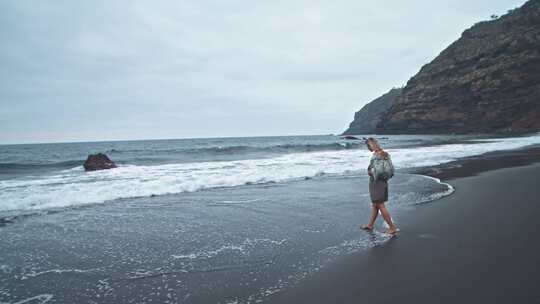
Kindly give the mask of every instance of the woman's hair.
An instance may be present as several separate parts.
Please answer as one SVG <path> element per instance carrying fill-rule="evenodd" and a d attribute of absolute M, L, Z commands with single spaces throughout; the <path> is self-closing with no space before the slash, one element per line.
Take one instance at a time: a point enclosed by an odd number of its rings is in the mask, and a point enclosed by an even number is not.
<path fill-rule="evenodd" d="M 382 148 L 379 143 L 375 138 L 371 137 L 368 137 L 365 142 L 369 150 L 369 145 L 371 142 L 371 146 L 376 150 L 380 150 L 382 152 L 381 154 L 386 160 L 388 157 L 388 153 L 382 149 Z"/>

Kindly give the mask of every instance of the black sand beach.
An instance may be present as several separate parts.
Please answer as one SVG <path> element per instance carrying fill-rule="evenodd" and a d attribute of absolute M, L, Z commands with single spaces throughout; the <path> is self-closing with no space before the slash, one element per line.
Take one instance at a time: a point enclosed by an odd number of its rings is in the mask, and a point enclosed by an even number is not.
<path fill-rule="evenodd" d="M 456 190 L 454 194 L 431 204 L 420 205 L 400 214 L 400 235 L 380 246 L 352 254 L 337 261 L 282 295 L 277 303 L 479 303 L 540 303 L 540 291 L 537 287 L 540 280 L 540 246 L 536 234 L 540 227 L 540 186 L 540 163 L 540 151 L 537 147 L 531 149 L 492 153 L 451 164 L 432 175 L 451 182 Z"/>

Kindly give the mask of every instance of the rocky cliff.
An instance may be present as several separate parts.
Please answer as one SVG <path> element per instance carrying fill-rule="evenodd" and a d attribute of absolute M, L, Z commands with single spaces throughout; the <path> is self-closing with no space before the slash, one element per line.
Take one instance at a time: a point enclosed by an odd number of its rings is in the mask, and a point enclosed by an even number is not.
<path fill-rule="evenodd" d="M 382 115 L 391 107 L 395 99 L 401 94 L 401 89 L 393 88 L 388 92 L 370 102 L 354 114 L 354 120 L 350 123 L 349 128 L 342 135 L 365 134 L 374 133 L 376 127 L 381 121 Z"/>
<path fill-rule="evenodd" d="M 540 130 L 540 0 L 531 0 L 521 7 L 493 20 L 481 22 L 464 31 L 461 37 L 444 50 L 431 62 L 422 67 L 420 71 L 409 80 L 388 110 L 382 113 L 375 128 L 376 133 L 473 133 L 496 132 L 519 132 Z"/>

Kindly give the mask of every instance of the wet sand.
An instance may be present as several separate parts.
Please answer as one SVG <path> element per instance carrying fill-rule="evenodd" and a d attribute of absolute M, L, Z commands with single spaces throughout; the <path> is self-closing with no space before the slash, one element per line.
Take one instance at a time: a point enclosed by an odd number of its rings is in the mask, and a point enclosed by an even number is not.
<path fill-rule="evenodd" d="M 479 301 L 494 303 L 540 303 L 540 290 L 537 286 L 540 281 L 540 245 L 537 234 L 540 227 L 540 149 L 530 149 L 495 153 L 456 162 L 433 171 L 429 174 L 449 181 L 455 187 L 456 192 L 433 203 L 417 206 L 401 213 L 399 224 L 401 231 L 399 235 L 383 245 L 346 256 L 326 267 L 294 288 L 282 294 L 274 303 L 476 303 Z"/>

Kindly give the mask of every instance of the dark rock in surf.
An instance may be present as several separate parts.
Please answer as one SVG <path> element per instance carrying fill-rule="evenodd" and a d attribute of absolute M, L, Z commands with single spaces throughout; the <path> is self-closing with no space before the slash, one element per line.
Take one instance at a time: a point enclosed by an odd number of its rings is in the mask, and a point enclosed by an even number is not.
<path fill-rule="evenodd" d="M 111 160 L 110 160 L 108 156 L 102 153 L 98 153 L 96 154 L 90 154 L 87 158 L 87 159 L 83 165 L 85 171 L 92 171 L 108 169 L 115 168 L 117 167 L 115 163 Z"/>
<path fill-rule="evenodd" d="M 8 218 L 0 218 L 0 227 L 6 226 L 7 225 L 13 223 L 13 220 L 12 220 Z"/>

